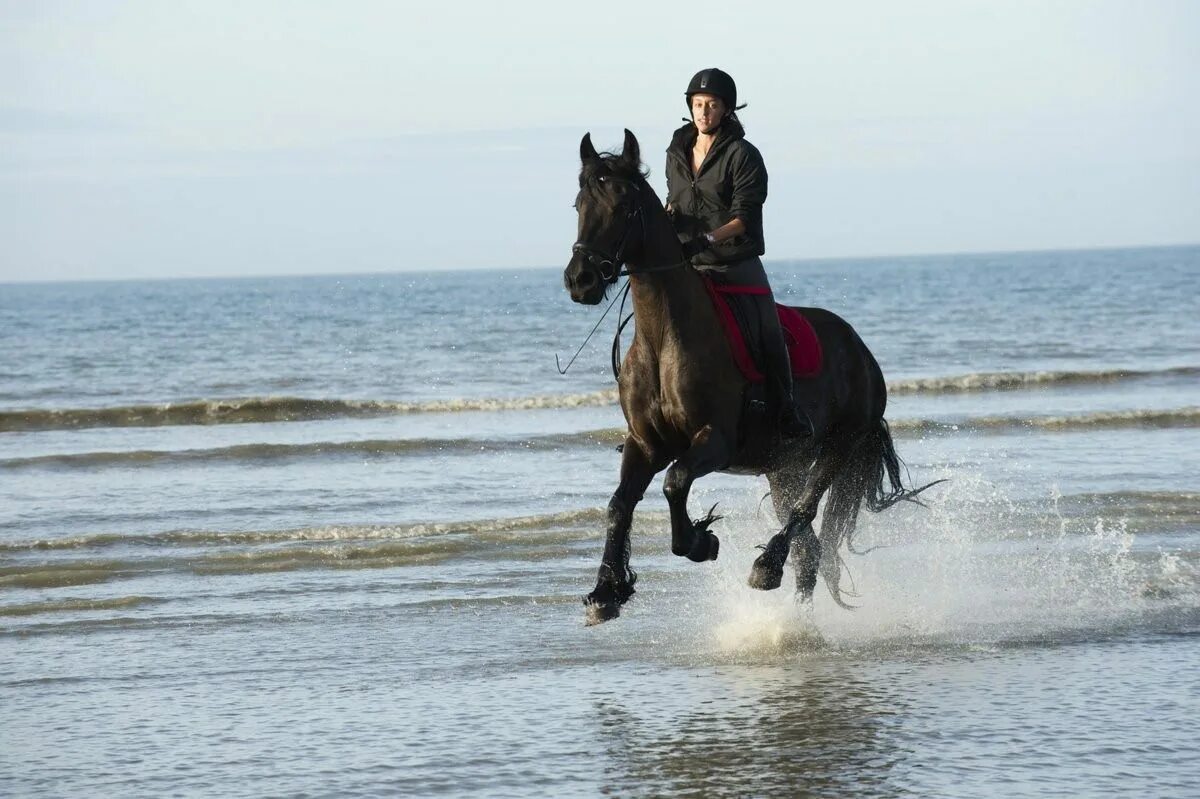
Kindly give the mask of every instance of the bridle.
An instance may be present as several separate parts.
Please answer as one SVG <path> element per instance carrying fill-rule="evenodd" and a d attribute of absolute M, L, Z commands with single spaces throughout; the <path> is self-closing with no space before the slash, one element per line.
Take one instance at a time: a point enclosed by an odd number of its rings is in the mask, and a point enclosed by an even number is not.
<path fill-rule="evenodd" d="M 620 277 L 634 276 L 676 269 L 690 264 L 690 259 L 685 258 L 678 262 L 656 266 L 639 268 L 635 271 L 629 269 L 625 262 L 626 251 L 630 241 L 630 235 L 636 223 L 641 229 L 641 242 L 645 242 L 647 236 L 645 217 L 641 201 L 642 187 L 630 180 L 638 195 L 626 212 L 625 226 L 615 252 L 611 256 L 585 242 L 577 240 L 572 247 L 572 252 L 582 255 L 599 273 L 604 283 L 612 284 Z M 565 374 L 599 327 L 618 299 L 621 306 L 618 312 L 618 322 L 612 345 L 611 362 L 614 378 L 619 380 L 621 355 L 620 350 L 621 333 L 633 317 L 632 313 L 622 319 L 625 301 L 629 294 L 630 284 L 626 283 L 606 309 L 565 367 L 561 365 L 556 353 L 556 365 L 560 374 Z"/>
<path fill-rule="evenodd" d="M 599 273 L 602 280 L 606 283 L 614 282 L 618 277 L 629 274 L 625 264 L 626 250 L 630 242 L 630 235 L 636 223 L 640 225 L 643 242 L 646 235 L 645 219 L 641 203 L 635 200 L 629 204 L 621 238 L 614 254 L 610 256 L 595 247 L 581 241 L 576 241 L 572 247 L 572 252 L 581 254 Z"/>
<path fill-rule="evenodd" d="M 630 203 L 626 215 L 624 229 L 615 252 L 612 256 L 585 242 L 577 241 L 572 245 L 572 252 L 580 254 L 598 271 L 604 283 L 613 283 L 620 277 L 668 270 L 678 268 L 690 263 L 688 259 L 665 265 L 640 268 L 635 271 L 629 269 L 625 261 L 631 233 L 636 225 L 640 227 L 641 240 L 644 244 L 647 234 L 645 217 L 641 200 L 641 187 L 630 181 L 637 193 L 637 199 Z"/>

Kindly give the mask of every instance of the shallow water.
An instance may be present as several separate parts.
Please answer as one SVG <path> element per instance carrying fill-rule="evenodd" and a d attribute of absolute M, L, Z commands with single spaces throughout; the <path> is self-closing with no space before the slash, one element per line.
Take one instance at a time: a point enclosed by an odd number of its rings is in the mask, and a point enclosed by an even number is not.
<path fill-rule="evenodd" d="M 620 437 L 604 345 L 584 352 L 578 375 L 558 377 L 552 363 L 600 312 L 571 305 L 552 271 L 2 287 L 0 314 L 0 480 L 0 795 L 513 795 L 1195 796 L 1200 786 L 1195 718 L 1200 717 L 1200 325 L 1193 312 L 1200 248 L 770 264 L 779 292 L 832 308 L 857 326 L 890 380 L 889 420 L 914 482 L 951 479 L 929 491 L 929 504 L 864 515 L 843 582 L 857 611 L 838 609 L 822 585 L 811 608 L 797 606 L 788 589 L 762 594 L 744 587 L 753 557 L 775 526 L 763 481 L 715 474 L 696 484 L 693 513 L 719 502 L 721 559 L 699 566 L 670 556 L 664 503 L 656 482 L 636 516 L 633 542 L 639 592 L 616 622 L 585 629 L 580 598 L 593 585 Z"/>

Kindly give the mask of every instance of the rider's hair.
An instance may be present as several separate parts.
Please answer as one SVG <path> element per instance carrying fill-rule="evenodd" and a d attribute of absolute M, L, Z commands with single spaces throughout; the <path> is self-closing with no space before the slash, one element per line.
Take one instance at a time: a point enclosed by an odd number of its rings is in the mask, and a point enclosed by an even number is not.
<path fill-rule="evenodd" d="M 736 135 L 744 137 L 745 133 L 745 129 L 737 115 L 737 110 L 747 106 L 744 104 L 730 111 L 723 120 L 722 125 L 728 125 L 732 126 L 732 132 Z"/>

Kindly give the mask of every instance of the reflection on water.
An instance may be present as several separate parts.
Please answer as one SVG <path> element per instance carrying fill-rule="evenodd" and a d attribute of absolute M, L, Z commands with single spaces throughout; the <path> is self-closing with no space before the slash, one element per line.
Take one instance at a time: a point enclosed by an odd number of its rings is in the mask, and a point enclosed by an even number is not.
<path fill-rule="evenodd" d="M 1175 632 L 1116 643 L 1085 635 L 1077 642 L 996 650 L 928 647 L 901 652 L 886 646 L 882 652 L 824 650 L 768 658 L 768 665 L 670 666 L 660 670 L 640 668 L 605 686 L 611 692 L 593 700 L 588 730 L 600 742 L 605 793 L 621 796 L 1041 796 L 1050 795 L 1127 796 L 1152 786 L 1155 797 L 1194 796 L 1200 777 L 1193 723 L 1200 708 L 1200 678 L 1194 668 L 1200 632 L 1192 618 L 1189 633 L 1180 633 L 1178 623 L 1167 626 Z"/>
<path fill-rule="evenodd" d="M 606 754 L 605 788 L 612 795 L 712 796 L 717 795 L 831 795 L 888 796 L 900 791 L 892 771 L 906 756 L 883 731 L 907 704 L 885 684 L 866 682 L 850 663 L 816 661 L 810 664 L 770 667 L 722 667 L 673 673 L 678 683 L 671 689 L 661 675 L 648 686 L 596 700 L 593 727 Z M 647 689 L 656 693 L 653 703 L 644 700 Z"/>
<path fill-rule="evenodd" d="M 1200 714 L 1200 614 L 1176 607 L 1128 628 L 1085 628 L 1070 636 L 1028 637 L 1022 645 L 966 645 L 954 635 L 726 651 L 702 616 L 668 613 L 685 605 L 680 594 L 646 595 L 646 605 L 610 626 L 582 628 L 577 600 L 542 604 L 411 605 L 380 579 L 377 604 L 335 604 L 329 596 L 299 612 L 294 599 L 268 609 L 258 621 L 125 627 L 83 633 L 0 638 L 0 703 L 0 795 L 118 795 L 134 784 L 162 793 L 257 796 L 320 793 L 343 796 L 1005 796 L 1194 797 L 1200 774 L 1194 719 Z M 314 579 L 313 588 L 347 583 L 356 576 L 333 572 Z M 129 778 L 111 767 L 115 756 L 138 762 Z"/>

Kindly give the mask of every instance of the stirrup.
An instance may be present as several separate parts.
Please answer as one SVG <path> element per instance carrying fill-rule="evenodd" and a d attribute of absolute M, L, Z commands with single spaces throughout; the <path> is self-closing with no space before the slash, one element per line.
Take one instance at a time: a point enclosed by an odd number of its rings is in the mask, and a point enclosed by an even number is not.
<path fill-rule="evenodd" d="M 786 439 L 810 438 L 814 432 L 811 420 L 794 406 L 784 408 L 780 416 L 779 426 L 782 437 Z"/>

